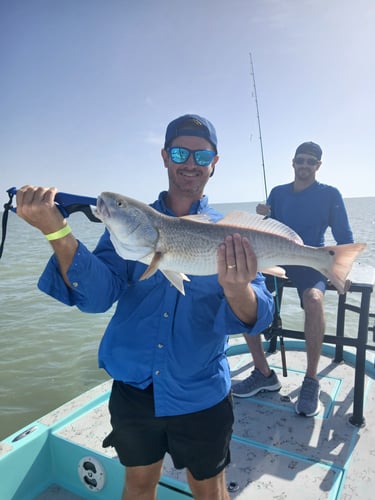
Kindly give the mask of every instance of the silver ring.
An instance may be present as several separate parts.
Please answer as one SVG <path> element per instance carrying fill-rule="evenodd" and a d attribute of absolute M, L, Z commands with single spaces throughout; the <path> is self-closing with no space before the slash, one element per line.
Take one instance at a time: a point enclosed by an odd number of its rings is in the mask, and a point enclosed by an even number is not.
<path fill-rule="evenodd" d="M 229 270 L 230 269 L 235 269 L 237 267 L 235 263 L 234 265 L 227 265 L 227 269 Z"/>

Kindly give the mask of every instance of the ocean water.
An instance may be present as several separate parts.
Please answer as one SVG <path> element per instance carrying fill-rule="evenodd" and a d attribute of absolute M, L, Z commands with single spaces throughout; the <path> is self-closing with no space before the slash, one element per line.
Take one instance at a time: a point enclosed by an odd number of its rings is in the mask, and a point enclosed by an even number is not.
<path fill-rule="evenodd" d="M 0 264 L 0 440 L 84 391 L 108 379 L 107 373 L 97 368 L 97 348 L 104 330 L 114 310 L 102 314 L 90 315 L 60 304 L 38 290 L 35 284 L 51 252 L 50 246 L 39 232 L 11 213 L 9 217 L 6 245 Z M 375 197 L 367 198 L 354 198 L 345 200 L 356 241 L 364 241 L 369 245 L 359 258 L 362 263 L 375 266 Z M 82 214 L 73 214 L 69 220 L 75 235 L 92 250 L 103 229 L 102 225 L 89 222 Z M 295 289 L 285 289 L 282 308 L 282 319 L 284 327 L 302 329 L 303 316 Z M 336 321 L 337 293 L 330 292 L 326 294 L 325 305 L 328 332 L 334 332 Z M 223 214 L 235 209 L 254 212 L 256 203 L 235 203 L 215 205 Z M 357 328 L 355 319 L 348 314 L 347 327 L 349 332 Z M 375 312 L 375 301 L 373 296 L 371 310 Z M 333 240 L 328 233 L 327 244 Z"/>

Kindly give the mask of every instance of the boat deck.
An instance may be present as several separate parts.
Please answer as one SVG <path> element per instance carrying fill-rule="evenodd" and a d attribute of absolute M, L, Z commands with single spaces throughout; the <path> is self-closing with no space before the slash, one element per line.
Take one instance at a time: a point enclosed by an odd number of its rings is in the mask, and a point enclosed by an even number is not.
<path fill-rule="evenodd" d="M 355 356 L 346 348 L 344 355 L 345 361 L 339 364 L 332 361 L 335 349 L 331 346 L 324 346 L 320 364 L 321 399 L 322 411 L 316 418 L 305 418 L 295 414 L 294 405 L 304 376 L 305 354 L 303 342 L 289 339 L 285 344 L 289 376 L 283 378 L 280 352 L 267 355 L 269 362 L 283 383 L 280 392 L 263 393 L 251 398 L 234 398 L 235 425 L 231 447 L 232 461 L 227 470 L 227 479 L 232 499 L 240 500 L 257 499 L 300 499 L 302 490 L 305 500 L 330 499 L 371 499 L 375 488 L 375 473 L 373 469 L 375 454 L 375 394 L 373 388 L 375 374 L 374 353 L 370 353 L 366 362 L 364 415 L 367 421 L 363 427 L 353 426 L 349 421 L 352 411 Z M 54 483 L 36 494 L 20 489 L 12 496 L 0 496 L 4 500 L 56 500 L 74 500 L 85 498 L 120 498 L 123 470 L 112 448 L 102 449 L 101 442 L 110 430 L 107 406 L 110 384 L 106 382 L 45 416 L 33 425 L 40 428 L 22 438 L 29 439 L 46 429 L 51 429 L 49 460 L 53 459 Z M 158 496 L 160 500 L 190 498 L 184 471 L 176 471 L 167 455 Z M 241 337 L 233 338 L 228 355 L 234 380 L 247 376 L 252 368 L 249 355 Z M 83 459 L 85 463 L 97 460 L 103 468 L 104 488 L 99 492 L 93 487 L 100 478 L 99 470 L 87 468 L 83 480 L 77 476 Z M 9 443 L 3 442 L 0 452 L 6 453 Z"/>

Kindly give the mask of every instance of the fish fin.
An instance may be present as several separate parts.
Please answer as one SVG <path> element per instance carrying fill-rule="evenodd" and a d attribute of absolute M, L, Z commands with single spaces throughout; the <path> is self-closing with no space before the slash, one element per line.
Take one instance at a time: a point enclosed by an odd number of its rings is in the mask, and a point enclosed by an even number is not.
<path fill-rule="evenodd" d="M 235 227 L 248 229 L 271 233 L 293 241 L 298 244 L 303 244 L 303 240 L 294 230 L 282 223 L 272 218 L 265 218 L 261 215 L 240 211 L 232 211 L 216 223 L 222 225 L 228 225 Z"/>
<path fill-rule="evenodd" d="M 160 270 L 169 281 L 174 286 L 179 290 L 181 294 L 185 295 L 183 281 L 191 281 L 185 274 L 167 270 L 161 269 Z M 152 258 L 151 262 L 145 271 L 139 279 L 142 281 L 151 277 L 159 268 L 159 264 L 163 256 L 162 252 L 155 252 Z"/>
<path fill-rule="evenodd" d="M 274 276 L 280 278 L 287 279 L 285 269 L 279 266 L 274 266 L 266 269 L 263 269 L 259 272 L 266 274 Z"/>
<path fill-rule="evenodd" d="M 354 261 L 360 252 L 361 252 L 368 246 L 364 243 L 354 243 L 352 244 L 347 244 L 323 247 L 322 249 L 330 254 L 331 258 L 331 264 L 330 269 L 321 270 L 335 287 L 341 295 L 346 292 L 347 286 L 347 279 L 352 267 Z"/>
<path fill-rule="evenodd" d="M 193 214 L 191 215 L 187 215 L 179 217 L 180 219 L 184 219 L 202 223 L 212 223 L 213 221 L 212 217 L 211 217 L 207 214 Z"/>
<path fill-rule="evenodd" d="M 172 271 L 165 270 L 161 270 L 161 271 L 164 275 L 177 290 L 183 295 L 185 295 L 185 293 L 183 281 L 190 281 L 190 280 L 185 274 Z"/>
<path fill-rule="evenodd" d="M 150 278 L 158 269 L 160 261 L 163 255 L 161 252 L 155 252 L 152 258 L 151 262 L 145 271 L 139 279 L 142 280 Z"/>

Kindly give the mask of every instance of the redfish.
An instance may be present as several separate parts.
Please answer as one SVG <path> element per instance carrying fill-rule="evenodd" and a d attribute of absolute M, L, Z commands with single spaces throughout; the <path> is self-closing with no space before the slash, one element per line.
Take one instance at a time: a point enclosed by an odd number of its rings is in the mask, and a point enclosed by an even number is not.
<path fill-rule="evenodd" d="M 265 219 L 259 215 L 236 211 L 230 213 L 218 222 L 213 223 L 204 215 L 173 217 L 162 214 L 144 203 L 116 193 L 104 192 L 98 197 L 96 215 L 108 228 L 111 241 L 116 251 L 122 258 L 139 261 L 149 266 L 140 279 L 150 278 L 159 269 L 165 276 L 180 292 L 184 294 L 184 280 L 190 281 L 187 275 L 217 275 L 217 249 L 227 236 L 237 232 L 249 240 L 257 258 L 258 271 L 285 278 L 285 271 L 280 265 L 298 265 L 311 267 L 325 275 L 340 293 L 345 293 L 347 277 L 358 254 L 365 249 L 366 244 L 360 243 L 320 247 L 305 246 L 299 235 L 287 226 L 273 219 Z"/>

